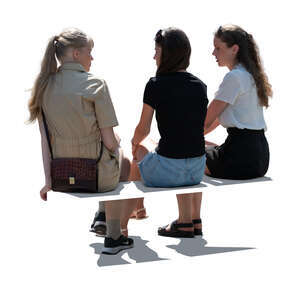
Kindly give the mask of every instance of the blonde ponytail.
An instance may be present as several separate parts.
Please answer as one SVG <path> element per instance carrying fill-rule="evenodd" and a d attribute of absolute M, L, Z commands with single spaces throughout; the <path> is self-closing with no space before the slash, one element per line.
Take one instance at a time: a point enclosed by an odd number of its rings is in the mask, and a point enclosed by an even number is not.
<path fill-rule="evenodd" d="M 30 116 L 28 122 L 34 122 L 39 115 L 41 111 L 42 100 L 44 92 L 51 77 L 51 76 L 57 72 L 57 63 L 55 55 L 56 48 L 55 46 L 55 42 L 57 39 L 56 35 L 50 39 L 45 52 L 41 65 L 41 70 L 34 84 L 32 91 L 31 97 L 29 100 L 28 109 L 29 107 Z"/>
<path fill-rule="evenodd" d="M 41 114 L 42 101 L 45 90 L 52 76 L 56 73 L 58 68 L 57 63 L 57 59 L 62 62 L 68 48 L 74 48 L 74 49 L 83 47 L 89 44 L 93 47 L 93 40 L 80 30 L 75 28 L 68 28 L 63 31 L 60 35 L 54 36 L 50 39 L 45 52 L 41 65 L 41 70 L 34 84 L 28 106 L 30 114 L 28 122 L 30 123 L 36 120 L 36 118 Z"/>

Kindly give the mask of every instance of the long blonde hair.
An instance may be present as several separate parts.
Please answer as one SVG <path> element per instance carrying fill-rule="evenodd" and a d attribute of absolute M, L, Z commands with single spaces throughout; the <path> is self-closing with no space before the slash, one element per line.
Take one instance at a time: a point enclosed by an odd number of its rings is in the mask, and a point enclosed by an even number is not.
<path fill-rule="evenodd" d="M 57 73 L 58 67 L 57 61 L 62 62 L 67 50 L 71 48 L 75 48 L 76 49 L 84 47 L 90 44 L 93 46 L 93 42 L 91 38 L 86 35 L 85 33 L 78 29 L 74 28 L 70 28 L 63 31 L 63 32 L 56 36 L 51 37 L 48 43 L 44 56 L 42 60 L 40 73 L 38 75 L 33 86 L 31 96 L 29 100 L 28 107 L 30 113 L 29 122 L 35 121 L 41 112 L 42 101 L 45 90 L 52 77 Z"/>

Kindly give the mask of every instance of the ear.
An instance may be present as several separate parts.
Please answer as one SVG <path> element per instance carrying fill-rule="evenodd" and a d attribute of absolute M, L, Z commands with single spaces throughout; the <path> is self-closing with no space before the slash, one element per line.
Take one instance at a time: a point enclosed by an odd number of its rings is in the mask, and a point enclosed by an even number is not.
<path fill-rule="evenodd" d="M 232 47 L 232 51 L 235 56 L 237 54 L 239 50 L 239 46 L 236 44 L 235 43 Z"/>
<path fill-rule="evenodd" d="M 80 53 L 79 49 L 74 49 L 73 52 L 73 59 L 75 60 L 79 57 Z"/>

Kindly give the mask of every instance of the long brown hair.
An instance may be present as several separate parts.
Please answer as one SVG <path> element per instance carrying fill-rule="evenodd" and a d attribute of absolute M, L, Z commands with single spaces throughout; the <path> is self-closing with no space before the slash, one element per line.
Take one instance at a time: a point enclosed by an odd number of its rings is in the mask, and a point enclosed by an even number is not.
<path fill-rule="evenodd" d="M 60 62 L 62 62 L 67 50 L 71 48 L 77 49 L 85 46 L 89 44 L 93 45 L 92 39 L 79 29 L 74 28 L 70 28 L 65 30 L 60 34 L 56 36 L 51 37 L 49 41 L 41 64 L 41 68 L 40 72 L 37 77 L 34 84 L 28 106 L 30 114 L 28 122 L 34 122 L 41 112 L 42 101 L 45 90 L 53 75 L 57 72 L 58 68 L 57 60 Z"/>
<path fill-rule="evenodd" d="M 164 73 L 175 72 L 188 67 L 190 62 L 191 48 L 189 40 L 185 33 L 182 30 L 172 27 L 166 29 L 158 31 L 155 37 L 155 41 L 158 46 L 162 48 L 161 60 L 157 70 L 156 75 L 159 75 Z"/>
<path fill-rule="evenodd" d="M 246 69 L 252 76 L 255 82 L 258 96 L 260 100 L 260 105 L 267 107 L 269 106 L 269 97 L 272 97 L 272 87 L 264 70 L 260 56 L 258 47 L 252 35 L 248 33 L 240 27 L 235 25 L 226 25 L 224 26 L 220 26 L 215 33 L 215 37 L 219 38 L 223 42 L 225 42 L 228 47 L 232 47 L 234 45 L 238 45 L 239 49 L 236 57 L 238 62 L 243 64 Z"/>

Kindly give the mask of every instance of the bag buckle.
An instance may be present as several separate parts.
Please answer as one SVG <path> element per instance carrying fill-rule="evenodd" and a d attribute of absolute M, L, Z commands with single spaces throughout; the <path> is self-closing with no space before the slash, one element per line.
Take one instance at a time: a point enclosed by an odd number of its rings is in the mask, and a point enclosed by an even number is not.
<path fill-rule="evenodd" d="M 70 185 L 74 185 L 75 183 L 75 177 L 69 177 L 69 183 Z"/>

